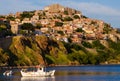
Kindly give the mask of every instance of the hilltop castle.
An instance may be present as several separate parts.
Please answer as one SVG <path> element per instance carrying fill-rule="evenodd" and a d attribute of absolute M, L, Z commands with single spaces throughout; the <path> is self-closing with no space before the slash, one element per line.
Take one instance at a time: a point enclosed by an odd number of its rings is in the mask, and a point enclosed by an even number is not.
<path fill-rule="evenodd" d="M 44 10 L 52 13 L 56 13 L 61 12 L 68 11 L 68 14 L 78 13 L 82 13 L 81 12 L 74 9 L 68 7 L 64 7 L 58 4 L 52 4 L 54 5 L 50 5 L 44 8 Z"/>

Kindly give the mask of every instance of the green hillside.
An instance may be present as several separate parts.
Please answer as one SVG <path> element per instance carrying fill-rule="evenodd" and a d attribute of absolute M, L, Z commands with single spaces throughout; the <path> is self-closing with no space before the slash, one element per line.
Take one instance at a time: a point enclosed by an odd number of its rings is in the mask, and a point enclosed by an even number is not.
<path fill-rule="evenodd" d="M 81 44 L 73 43 L 67 43 L 58 41 L 48 38 L 45 36 L 36 36 L 30 37 L 20 36 L 16 36 L 12 38 L 12 40 L 11 45 L 7 48 L 9 49 L 2 49 L 2 46 L 0 49 L 0 66 L 7 66 L 5 65 L 12 66 L 29 66 L 41 64 L 48 65 L 73 65 L 90 64 L 102 64 L 100 63 L 106 64 L 104 63 L 113 64 L 119 64 L 120 62 L 120 41 L 114 42 L 110 40 L 95 40 L 87 41 L 83 40 Z"/>

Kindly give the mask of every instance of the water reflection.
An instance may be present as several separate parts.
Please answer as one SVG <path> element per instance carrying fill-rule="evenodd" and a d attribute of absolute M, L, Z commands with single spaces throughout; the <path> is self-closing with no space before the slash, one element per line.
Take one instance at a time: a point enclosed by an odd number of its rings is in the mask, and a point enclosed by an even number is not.
<path fill-rule="evenodd" d="M 21 81 L 55 81 L 55 77 L 21 77 Z"/>
<path fill-rule="evenodd" d="M 0 76 L 0 81 L 20 81 L 21 79 L 21 77 L 19 76 Z"/>
<path fill-rule="evenodd" d="M 120 81 L 120 65 L 106 65 L 108 66 L 102 65 L 98 65 L 100 66 L 76 66 L 72 67 L 68 66 L 64 67 L 51 67 L 47 68 L 47 70 L 51 70 L 55 69 L 56 70 L 55 75 L 54 77 L 21 77 L 21 75 L 19 71 L 20 70 L 14 69 L 13 68 L 14 73 L 13 76 L 7 77 L 2 75 L 3 71 L 1 69 L 0 74 L 0 81 Z"/>
<path fill-rule="evenodd" d="M 25 77 L 15 76 L 12 76 L 8 77 L 2 77 L 1 76 L 0 81 L 55 81 L 55 77 Z"/>

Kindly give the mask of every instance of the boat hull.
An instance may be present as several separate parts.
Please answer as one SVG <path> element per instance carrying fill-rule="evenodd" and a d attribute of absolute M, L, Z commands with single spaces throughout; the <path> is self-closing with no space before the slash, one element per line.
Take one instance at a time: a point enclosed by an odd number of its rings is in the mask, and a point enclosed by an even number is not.
<path fill-rule="evenodd" d="M 20 71 L 22 76 L 27 77 L 36 76 L 41 77 L 54 76 L 55 70 L 54 70 L 47 72 L 42 71 L 38 71 L 34 72 L 36 71 L 28 72 L 23 72 L 22 70 Z"/>

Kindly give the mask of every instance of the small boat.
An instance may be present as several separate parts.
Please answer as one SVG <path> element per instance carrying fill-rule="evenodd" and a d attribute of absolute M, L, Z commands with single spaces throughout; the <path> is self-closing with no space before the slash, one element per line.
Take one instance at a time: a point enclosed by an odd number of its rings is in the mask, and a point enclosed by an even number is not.
<path fill-rule="evenodd" d="M 11 71 L 13 70 L 8 70 L 4 72 L 3 75 L 6 76 L 11 76 L 13 72 Z"/>
<path fill-rule="evenodd" d="M 51 76 L 54 76 L 55 70 L 47 71 L 49 72 L 44 71 L 44 70 L 43 66 L 42 68 L 37 68 L 37 71 L 27 71 L 27 69 L 22 69 L 20 72 L 23 77 L 38 76 L 43 77 Z"/>

